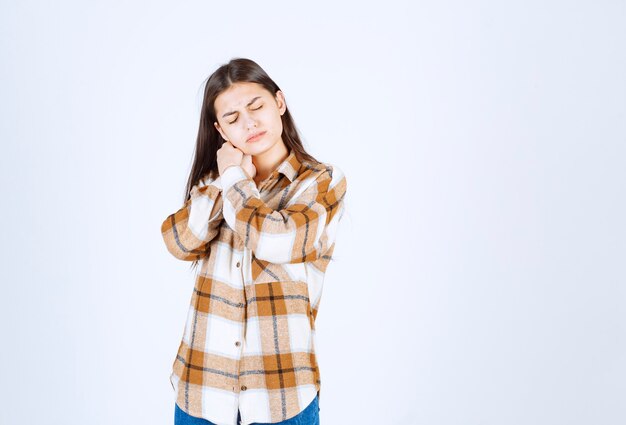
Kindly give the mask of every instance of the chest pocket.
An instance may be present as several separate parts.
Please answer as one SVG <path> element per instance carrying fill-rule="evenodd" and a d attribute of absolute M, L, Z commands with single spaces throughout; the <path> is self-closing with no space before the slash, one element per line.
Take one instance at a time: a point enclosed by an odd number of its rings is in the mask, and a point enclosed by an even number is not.
<path fill-rule="evenodd" d="M 279 282 L 301 282 L 306 283 L 307 279 L 307 273 L 305 263 L 298 263 L 278 264 L 259 259 L 252 255 L 251 262 L 251 266 L 252 282 L 256 284 L 258 283 Z"/>
<path fill-rule="evenodd" d="M 258 311 L 265 315 L 276 314 L 304 314 L 310 319 L 306 322 L 297 321 L 295 326 L 300 326 L 300 329 L 290 327 L 290 332 L 306 335 L 314 328 L 314 318 L 311 305 L 310 296 L 307 280 L 305 263 L 277 264 L 262 260 L 252 256 L 251 268 L 254 291 Z"/>

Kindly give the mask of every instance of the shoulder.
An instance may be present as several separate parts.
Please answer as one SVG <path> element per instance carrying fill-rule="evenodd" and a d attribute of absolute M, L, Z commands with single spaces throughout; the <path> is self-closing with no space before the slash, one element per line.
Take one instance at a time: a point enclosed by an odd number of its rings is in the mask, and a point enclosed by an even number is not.
<path fill-rule="evenodd" d="M 211 184 L 217 181 L 219 181 L 219 172 L 215 170 L 211 170 L 203 174 L 198 183 L 199 186 L 203 186 Z"/>
<path fill-rule="evenodd" d="M 311 184 L 318 183 L 327 183 L 331 189 L 339 185 L 344 186 L 346 185 L 346 177 L 343 169 L 336 164 L 327 162 L 303 162 L 299 176 L 302 181 L 307 181 Z"/>
<path fill-rule="evenodd" d="M 190 195 L 192 198 L 200 195 L 208 190 L 212 190 L 215 191 L 216 189 L 221 190 L 221 183 L 219 173 L 216 171 L 210 171 L 202 175 L 202 176 L 197 182 L 193 184 L 190 190 Z"/>

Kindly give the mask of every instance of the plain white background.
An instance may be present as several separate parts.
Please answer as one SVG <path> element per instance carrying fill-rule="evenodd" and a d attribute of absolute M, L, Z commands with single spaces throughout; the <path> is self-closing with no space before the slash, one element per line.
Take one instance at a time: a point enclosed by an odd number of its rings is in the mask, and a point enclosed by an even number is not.
<path fill-rule="evenodd" d="M 173 424 L 174 403 L 169 374 L 182 333 L 194 277 L 187 264 L 168 255 L 160 235 L 161 222 L 180 207 L 194 149 L 204 78 L 234 56 L 256 60 L 280 86 L 310 153 L 342 168 L 348 177 L 347 213 L 337 241 L 336 260 L 328 269 L 318 320 L 318 352 L 322 382 L 321 419 L 323 424 L 427 424 L 438 425 L 617 424 L 626 422 L 626 224 L 626 4 L 620 1 L 420 2 L 84 2 L 2 1 L 0 15 L 0 186 L 2 190 L 0 422 L 4 424 Z"/>

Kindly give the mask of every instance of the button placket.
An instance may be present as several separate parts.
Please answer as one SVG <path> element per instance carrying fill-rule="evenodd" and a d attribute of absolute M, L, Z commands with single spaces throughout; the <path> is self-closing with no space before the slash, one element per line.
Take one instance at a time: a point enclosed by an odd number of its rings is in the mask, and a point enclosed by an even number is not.
<path fill-rule="evenodd" d="M 242 288 L 244 292 L 244 303 L 245 301 L 245 265 L 248 264 L 246 254 L 247 256 L 247 250 L 244 245 L 242 258 L 236 263 L 236 267 L 240 270 L 240 274 L 242 282 Z M 243 333 L 240 340 L 235 341 L 235 346 L 240 347 L 238 351 L 240 359 L 243 356 L 242 351 L 242 342 L 245 337 L 245 329 L 247 324 L 244 318 L 243 325 Z M 240 387 L 243 392 L 248 388 L 244 385 Z M 241 376 L 239 378 L 241 381 Z"/>
<path fill-rule="evenodd" d="M 249 254 L 249 250 L 244 245 L 243 252 L 241 268 L 241 272 L 243 281 L 244 291 L 245 289 L 246 281 L 246 277 L 249 273 L 247 267 L 249 267 L 250 263 Z"/>

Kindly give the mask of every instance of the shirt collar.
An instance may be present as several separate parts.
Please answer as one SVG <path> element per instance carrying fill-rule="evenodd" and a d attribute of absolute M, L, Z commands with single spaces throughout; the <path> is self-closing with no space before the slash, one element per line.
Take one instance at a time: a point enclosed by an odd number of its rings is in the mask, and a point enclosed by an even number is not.
<path fill-rule="evenodd" d="M 276 170 L 284 175 L 292 182 L 293 182 L 296 177 L 301 166 L 301 163 L 298 159 L 293 149 L 291 149 L 290 153 L 281 163 Z"/>

